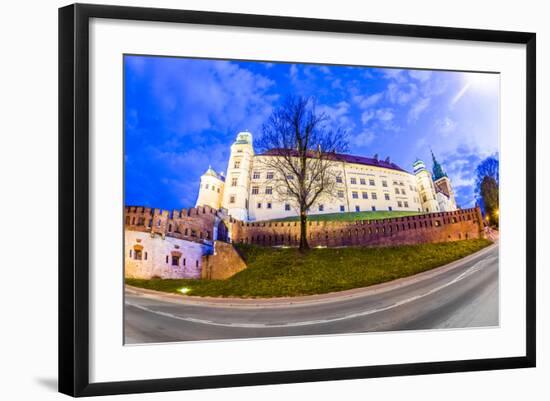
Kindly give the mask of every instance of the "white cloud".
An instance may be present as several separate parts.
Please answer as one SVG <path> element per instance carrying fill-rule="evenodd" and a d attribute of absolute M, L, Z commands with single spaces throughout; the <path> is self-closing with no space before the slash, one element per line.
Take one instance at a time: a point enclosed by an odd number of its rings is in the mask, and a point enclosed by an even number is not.
<path fill-rule="evenodd" d="M 377 93 L 370 95 L 357 95 L 353 97 L 353 101 L 358 105 L 358 107 L 364 110 L 376 104 L 381 100 L 383 96 L 383 92 L 379 92 L 381 93 Z"/>
<path fill-rule="evenodd" d="M 369 130 L 366 130 L 356 135 L 353 135 L 350 139 L 350 143 L 358 147 L 363 147 L 369 145 L 375 138 L 375 136 L 373 132 Z"/>
<path fill-rule="evenodd" d="M 254 73 L 234 63 L 227 61 L 182 60 L 176 63 L 151 64 L 151 94 L 159 108 L 156 117 L 165 124 L 165 128 L 179 136 L 192 135 L 205 129 L 226 130 L 239 130 L 244 123 L 249 129 L 258 130 L 262 122 L 271 111 L 271 105 L 274 99 L 266 93 L 275 82 L 260 74 Z"/>
<path fill-rule="evenodd" d="M 329 125 L 335 128 L 340 127 L 346 130 L 353 129 L 355 125 L 349 115 L 350 105 L 347 101 L 342 101 L 333 106 L 329 106 L 324 104 L 317 106 L 317 113 L 324 113 L 329 119 Z"/>
<path fill-rule="evenodd" d="M 430 79 L 432 72 L 427 70 L 410 70 L 409 72 L 409 76 L 421 82 L 424 82 Z"/>
<path fill-rule="evenodd" d="M 412 83 L 405 84 L 401 85 L 394 83 L 390 83 L 386 91 L 388 99 L 393 103 L 404 105 L 408 103 L 417 97 L 418 93 L 418 88 L 416 84 Z"/>
<path fill-rule="evenodd" d="M 408 114 L 408 120 L 409 122 L 413 122 L 417 121 L 421 114 L 429 107 L 430 103 L 430 98 L 421 98 L 413 104 Z"/>
<path fill-rule="evenodd" d="M 455 130 L 457 126 L 457 123 L 449 117 L 448 116 L 442 119 L 439 119 L 434 122 L 434 126 L 437 132 L 439 132 L 443 136 L 447 136 L 447 135 Z"/>
<path fill-rule="evenodd" d="M 336 79 L 332 81 L 331 85 L 332 89 L 343 89 L 342 83 L 341 79 Z"/>
<path fill-rule="evenodd" d="M 387 79 L 394 80 L 399 83 L 406 83 L 407 81 L 407 77 L 405 74 L 405 70 L 399 69 L 383 69 L 382 71 L 385 78 Z"/>
<path fill-rule="evenodd" d="M 371 110 L 365 110 L 361 115 L 361 120 L 364 125 L 374 118 L 375 114 L 375 112 Z"/>
<path fill-rule="evenodd" d="M 290 67 L 289 72 L 290 77 L 292 81 L 295 81 L 297 79 L 298 75 L 298 67 L 294 64 L 293 63 Z"/>
<path fill-rule="evenodd" d="M 395 117 L 394 111 L 390 108 L 382 108 L 377 110 L 369 109 L 365 110 L 361 115 L 361 121 L 364 126 L 373 121 L 376 120 L 382 123 L 390 123 Z M 388 128 L 388 126 L 385 127 Z"/>
<path fill-rule="evenodd" d="M 363 78 L 368 79 L 373 79 L 374 77 L 374 76 L 371 72 L 370 70 L 366 69 L 362 74 Z"/>
<path fill-rule="evenodd" d="M 393 120 L 394 118 L 394 114 L 392 110 L 388 108 L 382 108 L 384 109 L 380 109 L 376 110 L 376 115 L 377 119 L 383 122 L 388 122 Z"/>

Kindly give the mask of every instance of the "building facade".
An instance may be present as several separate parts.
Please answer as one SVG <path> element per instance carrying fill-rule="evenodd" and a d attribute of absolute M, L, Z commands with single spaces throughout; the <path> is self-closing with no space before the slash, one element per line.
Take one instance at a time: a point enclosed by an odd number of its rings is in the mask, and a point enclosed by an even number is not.
<path fill-rule="evenodd" d="M 125 210 L 125 255 L 124 259 L 125 269 L 125 277 L 150 279 L 155 277 L 164 278 L 200 278 L 203 268 L 204 256 L 213 254 L 216 240 L 227 241 L 229 234 L 226 225 L 223 221 L 223 217 L 217 209 L 208 206 L 170 211 L 136 206 L 127 206 Z"/>
<path fill-rule="evenodd" d="M 331 168 L 335 176 L 336 183 L 335 190 L 318 199 L 310 209 L 308 214 L 317 214 L 374 211 L 409 211 L 430 213 L 453 211 L 457 209 L 455 198 L 450 180 L 433 155 L 434 174 L 428 171 L 424 162 L 418 159 L 413 166 L 413 173 L 409 172 L 387 159 L 372 158 L 341 154 L 335 154 Z M 215 209 L 223 208 L 229 216 L 241 221 L 261 221 L 296 216 L 298 213 L 292 199 L 276 190 L 273 185 L 276 173 L 269 165 L 267 158 L 279 157 L 275 152 L 255 153 L 252 134 L 248 132 L 240 132 L 233 143 L 225 175 L 214 172 L 210 167 L 202 177 L 196 206 L 207 205 Z"/>

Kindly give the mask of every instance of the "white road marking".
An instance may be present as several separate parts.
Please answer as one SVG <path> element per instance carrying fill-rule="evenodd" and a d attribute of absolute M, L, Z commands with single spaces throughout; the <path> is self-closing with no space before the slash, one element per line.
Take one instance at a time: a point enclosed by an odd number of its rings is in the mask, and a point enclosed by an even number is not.
<path fill-rule="evenodd" d="M 479 271 L 487 264 L 497 258 L 489 258 L 478 262 L 450 281 L 419 295 L 413 296 L 384 307 L 364 311 L 329 319 L 312 320 L 308 321 L 281 323 L 227 323 L 189 317 L 180 316 L 165 312 L 157 311 L 141 305 L 130 302 L 126 302 L 126 304 L 135 308 L 162 316 L 175 319 L 194 323 L 217 326 L 240 328 L 273 328 L 296 327 L 320 324 L 324 324 L 366 316 L 385 311 L 410 303 L 442 290 L 454 284 Z"/>

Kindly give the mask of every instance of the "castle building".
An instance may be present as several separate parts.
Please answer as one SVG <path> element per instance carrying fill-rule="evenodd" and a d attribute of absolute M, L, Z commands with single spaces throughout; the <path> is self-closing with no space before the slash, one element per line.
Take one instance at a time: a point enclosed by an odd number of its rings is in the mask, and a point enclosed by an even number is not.
<path fill-rule="evenodd" d="M 457 208 L 454 192 L 452 188 L 450 180 L 447 175 L 443 170 L 432 151 L 433 167 L 433 180 L 436 191 L 436 194 L 441 210 L 456 210 Z"/>
<path fill-rule="evenodd" d="M 214 209 L 220 209 L 222 204 L 222 198 L 224 191 L 225 178 L 223 174 L 218 174 L 209 166 L 208 170 L 201 176 L 200 187 L 202 189 L 199 194 L 196 204 L 209 206 Z"/>
<path fill-rule="evenodd" d="M 428 171 L 424 162 L 418 159 L 413 165 L 413 174 L 391 162 L 389 158 L 382 160 L 376 156 L 373 158 L 343 154 L 334 154 L 334 164 L 331 168 L 335 174 L 336 186 L 334 192 L 319 198 L 309 210 L 309 214 L 373 211 L 410 211 L 430 213 L 444 211 L 453 211 L 457 209 L 455 197 L 450 180 L 432 153 L 434 167 L 433 174 Z M 267 158 L 279 157 L 276 151 L 269 151 L 259 154 L 254 151 L 252 134 L 248 132 L 240 132 L 232 146 L 225 176 L 217 173 L 210 168 L 202 175 L 196 207 L 205 205 L 217 210 L 221 209 L 235 219 L 246 222 L 270 220 L 294 216 L 298 214 L 292 199 L 281 194 L 273 185 L 277 172 L 271 168 Z M 296 178 L 288 175 L 289 180 Z"/>

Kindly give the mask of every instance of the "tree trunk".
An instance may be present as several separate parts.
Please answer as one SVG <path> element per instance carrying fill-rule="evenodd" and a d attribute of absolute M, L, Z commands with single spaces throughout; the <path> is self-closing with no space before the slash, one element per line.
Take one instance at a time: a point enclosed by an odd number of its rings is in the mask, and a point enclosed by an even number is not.
<path fill-rule="evenodd" d="M 307 215 L 305 210 L 300 211 L 300 242 L 299 249 L 302 253 L 303 252 L 309 249 L 309 245 L 307 239 Z"/>

